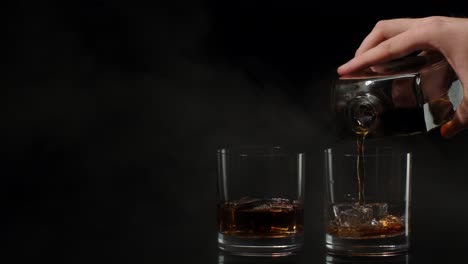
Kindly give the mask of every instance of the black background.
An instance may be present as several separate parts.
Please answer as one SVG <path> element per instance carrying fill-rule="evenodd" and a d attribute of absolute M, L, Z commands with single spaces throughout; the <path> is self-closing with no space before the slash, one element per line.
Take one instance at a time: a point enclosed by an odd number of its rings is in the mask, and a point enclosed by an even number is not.
<path fill-rule="evenodd" d="M 302 263 L 323 263 L 322 198 L 322 150 L 339 142 L 334 133 L 329 104 L 329 91 L 337 67 L 352 57 L 356 48 L 378 20 L 399 17 L 420 17 L 432 15 L 466 15 L 468 8 L 439 1 L 423 5 L 376 2 L 364 8 L 353 3 L 298 1 L 244 2 L 202 1 L 172 1 L 148 3 L 103 1 L 26 2 L 17 0 L 2 10 L 2 16 L 7 19 L 2 52 L 6 68 L 2 84 L 1 160 L 2 226 L 7 251 L 20 263 L 27 259 L 75 263 L 88 262 L 157 263 L 167 256 L 174 262 L 217 263 L 216 226 L 216 149 L 222 146 L 244 144 L 289 144 L 302 146 L 308 152 L 306 199 L 306 242 Z M 412 260 L 419 262 L 452 256 L 467 246 L 468 197 L 466 173 L 468 133 L 464 132 L 450 140 L 444 140 L 436 133 L 388 140 L 383 144 L 396 145 L 414 152 Z"/>

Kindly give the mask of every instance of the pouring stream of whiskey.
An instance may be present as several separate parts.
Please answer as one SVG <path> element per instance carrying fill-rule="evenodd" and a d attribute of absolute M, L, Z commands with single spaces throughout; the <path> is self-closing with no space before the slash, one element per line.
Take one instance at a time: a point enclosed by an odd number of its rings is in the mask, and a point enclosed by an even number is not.
<path fill-rule="evenodd" d="M 357 154 L 358 152 L 357 161 L 357 170 L 358 192 L 358 201 L 359 205 L 363 205 L 365 203 L 364 192 L 364 184 L 365 172 L 364 149 L 364 144 L 365 138 L 368 133 L 368 131 L 365 127 L 361 126 L 357 126 L 355 130 L 356 135 L 357 139 Z"/>

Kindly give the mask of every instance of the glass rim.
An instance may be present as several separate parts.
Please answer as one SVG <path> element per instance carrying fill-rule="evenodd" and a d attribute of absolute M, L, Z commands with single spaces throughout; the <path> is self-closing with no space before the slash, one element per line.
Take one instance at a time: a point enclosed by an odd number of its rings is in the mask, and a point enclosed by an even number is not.
<path fill-rule="evenodd" d="M 236 146 L 231 146 L 219 148 L 216 152 L 221 155 L 232 156 L 258 157 L 281 157 L 297 155 L 301 154 L 305 155 L 305 151 L 295 150 L 293 147 L 285 145 L 238 145 Z"/>
<path fill-rule="evenodd" d="M 369 148 L 372 148 L 391 149 L 393 151 L 390 153 L 385 153 L 387 152 L 381 153 L 367 153 L 364 151 L 363 157 L 398 157 L 410 155 L 412 157 L 413 153 L 409 151 L 398 151 L 398 149 L 390 147 L 378 147 L 372 146 Z M 327 154 L 338 155 L 346 157 L 356 157 L 360 156 L 356 153 L 350 153 L 350 150 L 338 150 L 337 152 L 333 152 L 334 148 L 326 148 L 323 153 Z"/>

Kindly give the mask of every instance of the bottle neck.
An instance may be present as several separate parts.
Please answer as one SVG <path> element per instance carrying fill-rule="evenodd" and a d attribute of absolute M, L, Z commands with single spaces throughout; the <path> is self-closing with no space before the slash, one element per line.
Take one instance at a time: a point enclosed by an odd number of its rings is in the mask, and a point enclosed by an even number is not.
<path fill-rule="evenodd" d="M 378 120 L 384 109 L 383 103 L 379 98 L 374 95 L 369 93 L 362 95 L 358 96 L 351 101 L 348 107 L 348 118 L 351 122 L 350 127 L 357 133 L 368 133 L 373 131 L 376 127 Z"/>

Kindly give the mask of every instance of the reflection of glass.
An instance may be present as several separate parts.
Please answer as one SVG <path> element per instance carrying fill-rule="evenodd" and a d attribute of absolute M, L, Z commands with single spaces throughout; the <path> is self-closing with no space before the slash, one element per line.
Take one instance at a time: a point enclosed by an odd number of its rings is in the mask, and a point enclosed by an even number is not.
<path fill-rule="evenodd" d="M 391 148 L 367 147 L 363 155 L 365 173 L 362 181 L 358 186 L 358 177 L 356 148 L 328 149 L 325 152 L 326 189 L 325 210 L 326 234 L 326 249 L 330 254 L 341 255 L 370 256 L 385 256 L 399 254 L 408 250 L 409 244 L 409 232 L 411 157 L 411 153 L 400 153 Z M 360 190 L 363 197 L 361 202 L 357 194 Z"/>
<path fill-rule="evenodd" d="M 357 264 L 361 263 L 384 264 L 409 264 L 410 262 L 410 258 L 408 254 L 404 254 L 404 255 L 395 256 L 383 258 L 381 257 L 347 257 L 327 255 L 326 256 L 325 264 Z"/>
<path fill-rule="evenodd" d="M 296 152 L 280 147 L 239 147 L 235 148 L 218 150 L 218 191 L 219 195 L 218 210 L 218 241 L 220 249 L 238 255 L 247 255 L 274 256 L 287 255 L 297 251 L 302 247 L 304 218 L 303 212 L 304 178 L 304 153 Z"/>
<path fill-rule="evenodd" d="M 301 263 L 301 255 L 295 254 L 296 255 L 291 255 L 280 257 L 253 257 L 239 256 L 227 254 L 223 252 L 219 252 L 218 257 L 218 264 L 290 264 Z"/>

